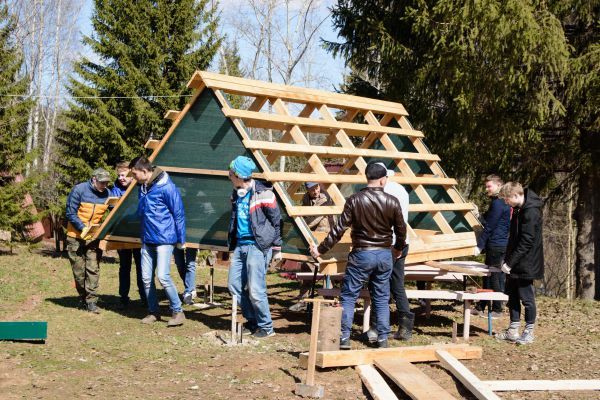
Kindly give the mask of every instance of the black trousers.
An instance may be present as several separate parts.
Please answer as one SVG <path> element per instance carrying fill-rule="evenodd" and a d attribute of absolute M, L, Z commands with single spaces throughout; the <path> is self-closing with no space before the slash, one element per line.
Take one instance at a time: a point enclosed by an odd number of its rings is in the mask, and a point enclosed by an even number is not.
<path fill-rule="evenodd" d="M 492 272 L 490 276 L 483 277 L 483 289 L 491 289 L 497 292 L 504 292 L 505 288 L 505 274 L 502 272 Z M 486 250 L 486 254 L 485 263 L 487 266 L 500 267 L 504 259 L 506 251 L 506 247 L 488 247 Z M 492 301 L 492 311 L 502 313 L 502 301 Z M 489 304 L 489 301 L 480 301 L 477 306 L 477 309 L 484 311 Z"/>
<path fill-rule="evenodd" d="M 132 257 L 135 263 L 136 273 L 136 279 L 139 295 L 142 302 L 146 302 L 146 298 L 143 281 L 142 282 L 141 265 L 141 249 L 122 249 L 117 250 L 119 257 L 119 294 L 122 302 L 125 303 L 129 302 L 129 296 L 131 277 Z"/>
<path fill-rule="evenodd" d="M 519 322 L 521 313 L 521 302 L 525 310 L 525 324 L 534 324 L 536 319 L 536 312 L 535 291 L 532 280 L 512 278 L 509 274 L 506 283 L 506 288 L 505 292 L 509 297 L 508 303 L 510 311 L 510 322 Z"/>

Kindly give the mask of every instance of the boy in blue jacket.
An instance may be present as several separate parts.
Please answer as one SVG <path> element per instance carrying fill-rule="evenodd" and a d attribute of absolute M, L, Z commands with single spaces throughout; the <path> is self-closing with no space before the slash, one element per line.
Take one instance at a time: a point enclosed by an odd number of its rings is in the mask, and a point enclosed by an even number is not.
<path fill-rule="evenodd" d="M 229 292 L 241 300 L 242 315 L 248 320 L 244 330 L 257 338 L 265 338 L 275 335 L 268 302 L 266 279 L 267 269 L 271 259 L 281 259 L 281 251 L 280 212 L 272 186 L 264 182 L 254 180 L 251 176 L 256 167 L 254 160 L 240 155 L 230 163 L 229 177 L 234 187 L 231 198 L 232 210 L 228 237 L 229 249 L 233 252 L 228 279 Z"/>
<path fill-rule="evenodd" d="M 141 218 L 142 264 L 142 277 L 149 309 L 149 313 L 141 322 L 145 324 L 150 324 L 159 320 L 158 303 L 154 281 L 155 272 L 169 299 L 172 317 L 168 322 L 168 326 L 175 326 L 182 325 L 185 319 L 178 293 L 170 274 L 170 264 L 174 247 L 185 248 L 186 238 L 186 229 L 184 208 L 180 193 L 165 171 L 151 165 L 147 157 L 138 157 L 130 163 L 131 172 L 140 185 L 139 194 L 138 214 Z"/>

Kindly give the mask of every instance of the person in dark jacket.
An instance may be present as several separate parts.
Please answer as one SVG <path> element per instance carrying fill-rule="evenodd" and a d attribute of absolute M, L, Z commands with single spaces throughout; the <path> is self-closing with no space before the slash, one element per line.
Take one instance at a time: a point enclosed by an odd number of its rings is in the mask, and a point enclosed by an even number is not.
<path fill-rule="evenodd" d="M 488 211 L 484 214 L 485 221 L 482 232 L 477 239 L 477 247 L 475 255 L 485 252 L 485 264 L 489 267 L 494 267 L 499 268 L 503 262 L 508 242 L 508 236 L 510 223 L 511 207 L 506 204 L 504 200 L 499 198 L 498 194 L 504 182 L 498 175 L 490 175 L 485 178 L 485 187 L 487 195 L 492 199 Z M 483 289 L 491 289 L 497 292 L 504 292 L 505 282 L 505 274 L 502 272 L 491 272 L 490 276 L 483 279 Z M 502 301 L 492 301 L 491 318 L 495 319 L 502 316 Z M 485 316 L 484 312 L 489 303 L 488 301 L 480 301 L 471 312 L 474 315 Z"/>
<path fill-rule="evenodd" d="M 144 308 L 147 304 L 144 286 L 142 278 L 141 261 L 141 249 L 135 248 L 133 249 L 118 249 L 117 251 L 119 258 L 119 288 L 120 304 L 122 309 L 128 309 L 130 302 L 129 294 L 131 283 L 131 276 L 132 258 L 135 263 L 136 281 L 139 295 Z M 133 178 L 130 174 L 129 162 L 119 162 L 116 166 L 117 177 L 111 190 L 111 196 L 121 198 L 133 182 Z"/>
<path fill-rule="evenodd" d="M 266 274 L 271 259 L 281 259 L 281 215 L 272 186 L 264 182 L 252 179 L 252 173 L 256 168 L 254 161 L 248 157 L 239 156 L 230 163 L 229 177 L 234 188 L 231 198 L 232 211 L 228 236 L 229 250 L 233 251 L 228 278 L 228 288 L 231 294 L 236 296 L 240 300 L 243 317 L 247 320 L 244 331 L 256 338 L 266 338 L 275 334 L 271 317 L 267 293 Z"/>
<path fill-rule="evenodd" d="M 99 261 L 102 256 L 102 252 L 98 247 L 99 240 L 93 240 L 92 229 L 101 223 L 104 213 L 109 209 L 105 203 L 109 195 L 107 187 L 110 177 L 109 173 L 101 168 L 94 170 L 90 180 L 79 184 L 74 187 L 67 198 L 66 215 L 68 221 L 67 230 L 67 250 L 73 273 L 76 287 L 79 295 L 80 307 L 84 307 L 90 312 L 98 314 L 100 310 L 97 306 L 97 291 L 99 284 Z"/>
<path fill-rule="evenodd" d="M 543 202 L 531 189 L 524 189 L 519 183 L 508 182 L 501 188 L 500 195 L 513 209 L 507 251 L 501 270 L 507 274 L 506 292 L 509 296 L 510 320 L 510 327 L 496 336 L 500 339 L 516 342 L 521 345 L 532 343 L 534 339 L 534 330 L 536 315 L 535 289 L 533 283 L 534 279 L 543 279 L 544 275 L 543 240 L 542 228 L 543 224 L 542 216 Z M 525 310 L 525 328 L 521 335 L 518 334 L 520 324 L 521 302 Z"/>
<path fill-rule="evenodd" d="M 405 246 L 406 228 L 399 200 L 395 197 L 384 192 L 388 171 L 380 162 L 371 161 L 366 166 L 365 173 L 368 183 L 367 187 L 349 197 L 346 201 L 342 214 L 327 236 L 319 246 L 312 245 L 310 250 L 313 257 L 317 258 L 328 251 L 340 240 L 347 228 L 351 227 L 352 250 L 349 255 L 342 287 L 341 302 L 343 307 L 341 332 L 340 349 L 350 349 L 350 336 L 354 314 L 355 303 L 364 283 L 369 282 L 369 289 L 377 317 L 376 327 L 378 334 L 377 343 L 379 347 L 387 347 L 387 338 L 390 332 L 389 317 L 390 276 L 392 272 L 393 260 L 401 257 Z M 396 235 L 393 243 L 392 233 Z M 392 245 L 394 249 L 390 252 Z"/>
<path fill-rule="evenodd" d="M 142 263 L 142 277 L 149 310 L 149 314 L 140 322 L 147 324 L 160 320 L 159 310 L 154 277 L 155 272 L 169 300 L 172 317 L 168 322 L 168 326 L 177 326 L 182 325 L 185 319 L 178 293 L 170 274 L 170 265 L 174 247 L 185 248 L 186 238 L 186 228 L 184 207 L 179 191 L 166 172 L 152 165 L 146 157 L 138 157 L 130 163 L 131 172 L 140 185 L 139 192 L 137 213 L 141 219 Z"/>

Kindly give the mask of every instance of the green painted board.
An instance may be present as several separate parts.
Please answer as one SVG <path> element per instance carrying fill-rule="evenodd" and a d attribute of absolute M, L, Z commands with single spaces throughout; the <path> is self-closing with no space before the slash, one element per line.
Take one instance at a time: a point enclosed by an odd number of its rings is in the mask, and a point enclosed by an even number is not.
<path fill-rule="evenodd" d="M 27 321 L 19 322 L 0 322 L 0 340 L 45 340 L 47 337 L 47 322 L 43 321 L 37 321 L 31 322 Z"/>
<path fill-rule="evenodd" d="M 228 171 L 230 161 L 239 155 L 245 155 L 253 158 L 252 154 L 246 150 L 241 141 L 241 136 L 230 120 L 223 115 L 218 101 L 211 90 L 203 91 L 181 121 L 154 161 L 155 165 L 163 166 Z M 227 246 L 227 235 L 231 211 L 231 204 L 229 200 L 233 187 L 226 176 L 221 176 L 167 172 L 181 193 L 186 215 L 186 242 L 209 246 Z M 99 235 L 100 239 L 109 234 L 114 236 L 139 237 L 140 231 L 140 221 L 136 214 L 138 200 L 138 187 L 131 192 Z M 309 255 L 308 245 L 294 221 L 287 215 L 280 196 L 276 194 L 283 221 L 283 252 L 287 253 Z"/>

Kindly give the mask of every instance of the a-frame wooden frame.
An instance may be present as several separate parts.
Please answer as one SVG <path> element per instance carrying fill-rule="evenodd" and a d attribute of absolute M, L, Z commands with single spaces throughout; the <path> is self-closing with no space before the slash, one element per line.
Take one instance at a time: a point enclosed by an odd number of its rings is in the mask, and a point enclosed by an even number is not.
<path fill-rule="evenodd" d="M 457 181 L 446 175 L 439 164 L 440 158 L 429 151 L 423 142 L 423 133 L 414 129 L 407 118 L 407 112 L 401 104 L 372 99 L 232 77 L 197 70 L 187 85 L 195 92 L 182 111 L 170 111 L 164 116 L 174 122 L 162 140 L 150 140 L 145 146 L 153 150 L 150 160 L 155 160 L 203 91 L 210 91 L 218 101 L 221 112 L 234 126 L 246 151 L 252 155 L 262 172 L 254 175 L 273 183 L 278 198 L 308 244 L 317 243 L 323 238 L 323 234 L 311 232 L 304 222 L 303 216 L 339 214 L 343 208 L 346 196 L 356 190 L 355 185 L 366 184 L 364 169 L 369 159 L 380 159 L 397 171 L 392 180 L 405 186 L 411 193 L 410 215 L 429 222 L 429 229 L 420 229 L 409 222 L 408 233 L 411 245 L 407 262 L 418 262 L 471 255 L 476 244 L 474 231 L 479 228 L 479 223 L 473 212 L 473 205 L 465 202 L 456 188 Z M 318 181 L 327 189 L 335 206 L 325 207 L 303 207 L 297 204 L 302 195 L 302 182 Z M 348 231 L 342 241 L 320 260 L 321 264 L 342 266 L 346 261 L 351 242 Z M 205 176 L 227 176 L 227 169 L 206 169 L 160 166 L 167 172 Z M 116 237 L 101 227 L 100 231 L 110 248 L 112 242 L 131 243 L 135 238 Z M 289 258 L 299 260 L 311 260 L 309 255 L 283 254 Z M 337 172 L 329 172 L 326 159 L 337 161 Z M 281 156 L 297 161 L 282 167 Z M 201 246 L 224 251 L 223 246 Z"/>

